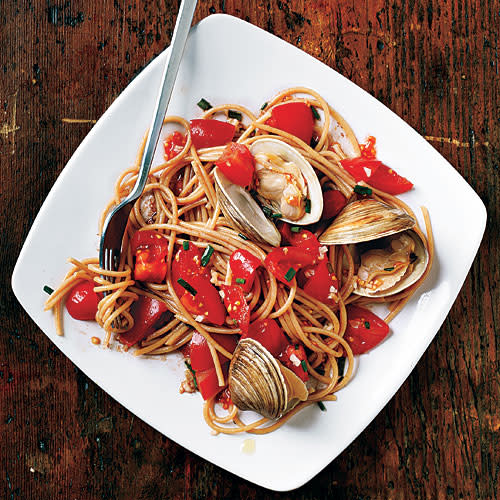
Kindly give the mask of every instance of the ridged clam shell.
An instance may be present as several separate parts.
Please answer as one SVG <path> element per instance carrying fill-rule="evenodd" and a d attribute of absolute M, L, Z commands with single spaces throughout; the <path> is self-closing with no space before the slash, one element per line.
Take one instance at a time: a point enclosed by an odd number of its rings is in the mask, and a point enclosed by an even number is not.
<path fill-rule="evenodd" d="M 323 232 L 319 238 L 319 242 L 324 245 L 350 244 L 373 240 L 401 232 L 410 229 L 415 226 L 416 222 L 413 218 L 403 211 L 371 198 L 365 198 L 350 203 L 344 208 L 329 227 Z"/>

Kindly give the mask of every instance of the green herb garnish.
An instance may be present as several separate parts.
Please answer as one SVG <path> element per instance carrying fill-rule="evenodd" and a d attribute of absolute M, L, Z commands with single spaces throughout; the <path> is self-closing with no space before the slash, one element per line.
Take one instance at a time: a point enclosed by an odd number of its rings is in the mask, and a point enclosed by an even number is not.
<path fill-rule="evenodd" d="M 177 282 L 190 293 L 194 296 L 197 294 L 197 291 L 187 282 L 183 279 L 178 277 Z"/>
<path fill-rule="evenodd" d="M 322 404 L 324 403 L 320 401 L 318 402 L 317 403 L 317 404 L 319 407 L 321 411 L 327 411 L 327 410 L 324 404 Z"/>
<path fill-rule="evenodd" d="M 278 219 L 282 217 L 282 214 L 280 213 L 273 213 L 271 216 L 271 218 L 276 219 Z"/>
<path fill-rule="evenodd" d="M 387 267 L 389 268 L 384 268 L 384 271 L 390 272 L 394 270 L 394 267 Z"/>
<path fill-rule="evenodd" d="M 248 237 L 241 233 L 238 233 L 238 236 L 244 240 L 248 240 Z"/>
<path fill-rule="evenodd" d="M 292 226 L 291 229 L 292 232 L 296 233 L 300 232 L 300 230 L 301 228 L 297 226 Z"/>
<path fill-rule="evenodd" d="M 301 363 L 302 369 L 305 371 L 303 372 L 307 372 L 307 368 L 306 361 L 304 360 L 302 360 Z"/>
<path fill-rule="evenodd" d="M 307 213 L 311 213 L 311 201 L 310 199 L 306 199 L 305 202 L 305 212 Z"/>
<path fill-rule="evenodd" d="M 371 195 L 372 193 L 372 189 L 368 187 L 359 185 L 355 185 L 354 188 L 354 192 L 361 195 Z"/>
<path fill-rule="evenodd" d="M 268 104 L 266 101 L 261 107 L 260 109 L 263 110 L 268 106 Z"/>
<path fill-rule="evenodd" d="M 238 284 L 244 284 L 246 283 L 246 279 L 242 278 L 236 278 L 235 282 Z"/>
<path fill-rule="evenodd" d="M 183 244 L 183 248 L 185 251 L 189 250 L 189 241 L 185 241 L 187 240 L 183 241 L 182 246 Z"/>
<path fill-rule="evenodd" d="M 195 388 L 198 390 L 198 386 L 196 378 L 196 374 L 191 365 L 188 361 L 184 360 L 185 365 L 192 374 L 193 376 L 193 380 Z"/>
<path fill-rule="evenodd" d="M 214 249 L 209 243 L 202 256 L 201 261 L 201 265 L 205 268 L 208 264 L 214 251 Z"/>
<path fill-rule="evenodd" d="M 286 273 L 284 277 L 289 283 L 294 277 L 296 273 L 295 269 L 292 266 Z"/>
<path fill-rule="evenodd" d="M 43 287 L 43 291 L 48 294 L 50 295 L 55 291 L 52 288 L 46 285 Z"/>
<path fill-rule="evenodd" d="M 206 111 L 212 108 L 212 106 L 208 101 L 203 98 L 196 104 L 199 106 L 199 107 L 205 111 Z"/>
<path fill-rule="evenodd" d="M 228 117 L 232 119 L 236 119 L 240 121 L 242 120 L 242 115 L 240 112 L 232 110 L 229 110 L 228 113 Z"/>
<path fill-rule="evenodd" d="M 273 213 L 273 212 L 270 208 L 266 206 L 262 206 L 262 210 L 267 217 L 272 217 Z"/>
<path fill-rule="evenodd" d="M 364 325 L 366 329 L 370 329 L 370 325 L 369 321 L 364 321 Z"/>
<path fill-rule="evenodd" d="M 295 344 L 294 348 L 295 346 L 295 350 L 299 350 L 299 345 L 297 344 Z"/>
<path fill-rule="evenodd" d="M 311 110 L 314 118 L 317 120 L 321 119 L 320 118 L 320 116 L 318 112 L 314 106 L 311 106 Z"/>

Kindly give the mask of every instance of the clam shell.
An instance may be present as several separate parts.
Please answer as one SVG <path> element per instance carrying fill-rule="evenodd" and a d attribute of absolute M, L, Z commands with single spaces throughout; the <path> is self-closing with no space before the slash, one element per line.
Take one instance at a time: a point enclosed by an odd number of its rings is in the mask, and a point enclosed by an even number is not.
<path fill-rule="evenodd" d="M 350 203 L 344 208 L 329 227 L 323 232 L 319 238 L 319 242 L 324 245 L 350 244 L 373 240 L 401 232 L 410 229 L 415 226 L 416 222 L 413 218 L 403 211 L 371 198 L 365 198 Z"/>
<path fill-rule="evenodd" d="M 323 198 L 321 186 L 317 176 L 313 168 L 307 160 L 294 148 L 288 144 L 278 139 L 270 138 L 256 139 L 249 147 L 250 152 L 254 155 L 258 153 L 264 153 L 271 152 L 288 161 L 295 163 L 300 170 L 307 183 L 308 197 L 311 201 L 311 211 L 298 220 L 290 220 L 286 218 L 282 218 L 281 220 L 297 225 L 305 225 L 317 222 L 321 217 L 323 210 Z M 265 198 L 261 200 L 265 203 Z"/>
<path fill-rule="evenodd" d="M 231 223 L 236 230 L 249 237 L 252 241 L 277 247 L 281 241 L 281 236 L 275 225 L 266 218 L 258 204 L 246 190 L 228 180 L 217 167 L 215 168 L 214 175 L 216 192 L 221 204 L 221 209 L 225 216 Z"/>
<path fill-rule="evenodd" d="M 296 405 L 298 401 L 307 399 L 307 389 L 302 381 L 292 372 L 278 362 L 267 349 L 254 339 L 246 338 L 239 341 L 232 358 L 229 370 L 229 386 L 233 403 L 241 410 L 251 410 L 271 419 L 277 419 Z"/>
<path fill-rule="evenodd" d="M 414 231 L 408 229 L 407 234 L 415 241 L 415 248 L 413 253 L 417 256 L 417 259 L 413 265 L 411 271 L 404 276 L 392 287 L 378 292 L 365 288 L 359 286 L 353 290 L 353 294 L 369 297 L 384 297 L 396 294 L 404 290 L 416 282 L 424 273 L 429 261 L 429 255 L 426 246 L 418 234 Z"/>

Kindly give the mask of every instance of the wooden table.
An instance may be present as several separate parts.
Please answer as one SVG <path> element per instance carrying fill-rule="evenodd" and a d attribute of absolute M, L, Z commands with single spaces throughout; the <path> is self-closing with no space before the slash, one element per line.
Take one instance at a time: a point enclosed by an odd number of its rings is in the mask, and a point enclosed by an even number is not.
<path fill-rule="evenodd" d="M 193 455 L 141 422 L 91 382 L 51 344 L 21 309 L 10 289 L 10 276 L 22 244 L 44 198 L 73 152 L 100 116 L 137 73 L 170 42 L 178 2 L 87 1 L 37 0 L 22 2 L 0 1 L 0 139 L 1 247 L 0 426 L 0 497 L 36 499 L 266 499 L 270 498 L 405 499 L 494 499 L 498 491 L 499 450 L 498 339 L 494 336 L 498 327 L 499 183 L 499 1 L 468 0 L 366 1 L 362 2 L 225 0 L 200 1 L 195 20 L 220 11 L 245 19 L 303 49 L 367 90 L 410 124 L 455 166 L 485 202 L 490 216 L 487 231 L 464 287 L 432 345 L 394 398 L 353 444 L 313 480 L 295 492 L 276 494 L 250 484 Z"/>

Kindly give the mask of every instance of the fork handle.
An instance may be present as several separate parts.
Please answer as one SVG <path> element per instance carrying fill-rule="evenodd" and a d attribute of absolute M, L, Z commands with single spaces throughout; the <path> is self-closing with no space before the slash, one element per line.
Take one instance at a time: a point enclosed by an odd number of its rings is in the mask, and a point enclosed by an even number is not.
<path fill-rule="evenodd" d="M 127 198 L 131 199 L 136 199 L 142 192 L 146 184 L 157 144 L 163 124 L 164 119 L 173 89 L 192 21 L 195 9 L 197 4 L 197 0 L 182 0 L 175 26 L 167 62 L 164 69 L 161 83 L 156 103 L 155 110 L 149 130 L 137 180 L 132 191 Z"/>

